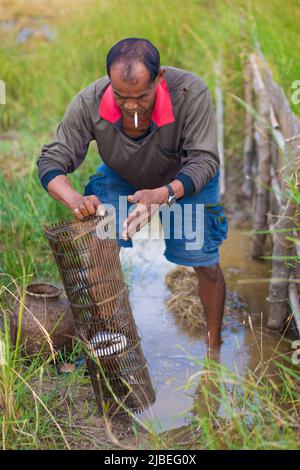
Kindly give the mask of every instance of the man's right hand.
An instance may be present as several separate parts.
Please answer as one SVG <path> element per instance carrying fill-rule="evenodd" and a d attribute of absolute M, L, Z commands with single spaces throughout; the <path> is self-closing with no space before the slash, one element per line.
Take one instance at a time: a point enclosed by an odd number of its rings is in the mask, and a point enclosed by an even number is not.
<path fill-rule="evenodd" d="M 75 217 L 80 220 L 84 220 L 84 218 L 97 214 L 98 215 L 104 215 L 105 212 L 105 208 L 96 195 L 83 196 L 77 192 L 72 188 L 71 183 L 67 176 L 63 175 L 58 175 L 49 182 L 47 188 L 48 193 L 55 199 L 59 201 L 70 209 Z"/>
<path fill-rule="evenodd" d="M 77 193 L 78 198 L 73 201 L 75 202 L 71 204 L 70 208 L 73 212 L 74 216 L 80 220 L 84 220 L 84 218 L 97 214 L 98 215 L 104 215 L 105 209 L 96 195 L 82 196 Z"/>

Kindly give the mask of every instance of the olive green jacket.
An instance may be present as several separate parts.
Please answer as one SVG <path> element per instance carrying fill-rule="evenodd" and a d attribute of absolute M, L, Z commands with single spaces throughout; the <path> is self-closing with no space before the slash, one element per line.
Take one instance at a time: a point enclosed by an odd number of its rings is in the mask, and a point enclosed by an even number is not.
<path fill-rule="evenodd" d="M 95 140 L 102 160 L 122 177 L 138 189 L 155 188 L 171 182 L 181 172 L 192 178 L 197 193 L 214 176 L 219 166 L 219 159 L 213 106 L 210 94 L 204 82 L 196 75 L 178 68 L 166 66 L 166 73 L 162 84 L 157 87 L 155 104 L 151 118 L 151 133 L 141 140 L 135 141 L 122 132 L 121 123 L 121 113 L 114 100 L 109 78 L 106 76 L 97 80 L 78 93 L 70 103 L 50 143 L 43 145 L 37 162 L 40 180 L 50 171 L 58 170 L 63 174 L 71 173 L 78 168 L 86 156 L 90 142 Z"/>

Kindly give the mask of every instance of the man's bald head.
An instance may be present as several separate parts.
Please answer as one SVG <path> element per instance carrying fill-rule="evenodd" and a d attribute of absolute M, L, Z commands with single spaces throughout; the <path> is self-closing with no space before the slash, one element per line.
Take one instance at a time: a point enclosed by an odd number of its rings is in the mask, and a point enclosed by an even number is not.
<path fill-rule="evenodd" d="M 143 64 L 149 73 L 149 81 L 153 82 L 159 74 L 160 68 L 160 56 L 159 52 L 151 42 L 145 39 L 133 38 L 126 38 L 115 44 L 110 50 L 107 56 L 106 64 L 108 77 L 110 77 L 111 67 L 117 65 L 122 75 L 122 79 L 125 81 L 135 82 L 139 63 Z"/>

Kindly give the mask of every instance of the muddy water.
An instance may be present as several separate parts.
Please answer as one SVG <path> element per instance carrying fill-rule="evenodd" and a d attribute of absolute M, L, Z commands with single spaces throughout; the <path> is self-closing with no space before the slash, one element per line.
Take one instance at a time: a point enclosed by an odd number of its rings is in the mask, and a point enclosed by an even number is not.
<path fill-rule="evenodd" d="M 142 346 L 157 395 L 156 401 L 150 410 L 138 415 L 141 420 L 152 422 L 158 432 L 180 427 L 189 423 L 192 414 L 188 411 L 195 405 L 197 385 L 196 379 L 187 389 L 183 388 L 190 376 L 200 370 L 201 366 L 197 361 L 205 359 L 207 353 L 204 334 L 200 332 L 190 331 L 177 324 L 172 314 L 166 309 L 165 300 L 171 295 L 164 282 L 165 273 L 177 267 L 163 257 L 164 245 L 163 240 L 145 240 L 142 233 L 139 238 L 134 240 L 134 248 L 121 250 L 121 261 L 127 273 L 127 282 L 130 287 L 130 299 L 136 323 L 142 337 Z M 248 326 L 247 315 L 235 314 L 228 316 L 224 319 L 223 334 L 223 343 L 220 353 L 220 362 L 231 370 L 242 374 L 249 368 L 254 370 L 260 362 L 287 352 L 277 333 L 269 332 L 263 327 L 261 314 L 266 314 L 268 285 L 265 281 L 269 276 L 270 266 L 265 263 L 251 260 L 249 255 L 250 241 L 246 232 L 236 229 L 231 229 L 227 240 L 223 243 L 221 251 L 221 262 L 229 289 L 236 291 L 246 304 L 245 310 L 253 315 L 253 330 Z"/>

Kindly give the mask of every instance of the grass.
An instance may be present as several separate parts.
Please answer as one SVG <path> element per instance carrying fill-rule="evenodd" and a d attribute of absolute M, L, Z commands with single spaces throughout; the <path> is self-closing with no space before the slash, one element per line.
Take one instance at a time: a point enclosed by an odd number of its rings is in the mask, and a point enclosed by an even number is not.
<path fill-rule="evenodd" d="M 264 367 L 264 373 L 260 378 L 249 371 L 246 377 L 237 376 L 216 362 L 208 363 L 202 373 L 198 387 L 198 400 L 194 412 L 193 427 L 200 432 L 197 444 L 199 449 L 233 450 L 240 449 L 267 449 L 299 449 L 300 442 L 297 436 L 299 432 L 299 409 L 300 403 L 299 370 L 293 370 L 290 366 L 275 361 L 277 376 L 275 380 L 269 377 Z"/>
<path fill-rule="evenodd" d="M 46 359 L 41 353 L 34 356 L 27 357 L 21 354 L 20 340 L 21 328 L 18 328 L 18 338 L 14 347 L 11 343 L 9 331 L 8 317 L 4 316 L 4 328 L 0 330 L 0 407 L 1 449 L 75 449 L 79 448 L 100 449 L 110 449 L 112 440 L 107 437 L 108 429 L 114 439 L 114 443 L 119 443 L 117 436 L 120 431 L 120 423 L 113 429 L 110 421 L 106 429 L 105 424 L 98 414 L 89 378 L 84 367 L 80 367 L 68 375 L 57 375 L 56 366 L 65 361 L 73 363 L 75 358 L 82 354 L 82 347 L 78 342 L 74 342 L 74 348 L 70 354 L 58 352 Z M 20 305 L 18 314 L 20 326 L 22 321 L 24 295 L 19 291 Z M 48 336 L 47 343 L 52 342 Z"/>
<path fill-rule="evenodd" d="M 245 370 L 244 375 L 220 363 L 218 352 L 208 353 L 204 361 L 189 355 L 188 359 L 197 364 L 198 369 L 180 389 L 187 393 L 191 392 L 195 402 L 188 411 L 188 415 L 191 422 L 187 435 L 186 429 L 182 429 L 177 435 L 175 441 L 172 434 L 168 433 L 152 436 L 152 446 L 157 449 L 171 449 L 242 450 L 291 450 L 300 448 L 299 429 L 300 398 L 299 341 L 292 346 L 283 334 L 274 345 L 270 357 L 265 357 L 263 328 L 254 327 L 250 315 L 248 320 L 257 356 L 257 362 Z M 293 356 L 282 348 L 283 343 L 288 349 L 295 351 Z"/>
<path fill-rule="evenodd" d="M 77 9 L 68 11 L 68 22 L 60 18 L 57 22 L 50 16 L 49 7 L 45 7 L 47 21 L 56 31 L 53 41 L 48 42 L 36 40 L 23 45 L 16 45 L 14 32 L 4 36 L 0 48 L 1 79 L 7 83 L 7 104 L 0 106 L 0 121 L 3 132 L 16 134 L 16 140 L 0 140 L 1 228 L 1 246 L 0 269 L 16 277 L 20 274 L 19 256 L 23 258 L 27 271 L 40 278 L 55 275 L 49 253 L 41 231 L 41 225 L 70 215 L 67 210 L 48 197 L 37 179 L 36 162 L 41 146 L 50 139 L 69 102 L 76 92 L 105 73 L 105 56 L 112 43 L 125 36 L 133 35 L 149 37 L 161 50 L 162 62 L 189 69 L 201 75 L 212 91 L 215 83 L 213 62 L 221 55 L 223 59 L 223 71 L 222 84 L 225 94 L 225 136 L 228 155 L 228 171 L 230 171 L 230 156 L 241 155 L 243 144 L 243 108 L 231 95 L 243 96 L 242 64 L 248 51 L 254 47 L 257 40 L 271 65 L 275 76 L 284 87 L 287 94 L 291 94 L 290 84 L 300 76 L 299 64 L 296 49 L 289 46 L 298 42 L 298 22 L 300 9 L 296 9 L 297 2 L 287 1 L 284 15 L 274 15 L 280 9 L 278 0 L 263 5 L 259 2 L 236 1 L 233 8 L 232 2 L 202 2 L 190 1 L 187 7 L 177 0 L 172 2 L 158 1 L 154 7 L 138 0 L 130 4 L 122 0 L 117 2 L 89 2 L 90 8 L 86 8 L 79 15 Z M 84 164 L 70 177 L 74 186 L 81 192 L 89 174 L 94 172 L 99 160 L 96 146 L 92 143 Z M 9 8 L 19 17 L 27 2 L 16 2 L 17 6 Z M 32 22 L 40 13 L 41 5 L 30 11 Z M 283 29 L 287 32 L 284 36 L 277 34 Z"/>
<path fill-rule="evenodd" d="M 205 80 L 213 94 L 215 81 L 214 64 L 217 59 L 222 58 L 222 85 L 225 96 L 225 140 L 228 172 L 235 161 L 240 165 L 243 146 L 243 107 L 231 95 L 243 98 L 242 64 L 247 54 L 258 42 L 277 80 L 290 98 L 292 81 L 300 79 L 300 64 L 298 59 L 300 0 L 287 0 L 282 11 L 282 2 L 275 0 L 267 2 L 239 0 L 231 1 L 159 0 L 153 4 L 136 0 L 129 3 L 125 0 L 72 2 L 18 0 L 11 2 L 3 1 L 0 20 L 16 19 L 16 28 L 4 35 L 0 30 L 0 80 L 6 81 L 7 105 L 0 105 L 0 269 L 3 300 L 6 287 L 24 296 L 24 285 L 34 279 L 59 283 L 59 276 L 49 248 L 41 229 L 44 224 L 69 217 L 68 211 L 45 194 L 37 178 L 36 163 L 41 146 L 49 141 L 70 100 L 81 89 L 105 73 L 105 57 L 112 44 L 126 36 L 148 37 L 159 48 L 163 63 L 188 69 L 198 74 Z M 299 391 L 297 384 L 299 377 L 290 364 L 278 366 L 283 387 L 250 376 L 246 379 L 232 376 L 217 364 L 199 364 L 199 368 L 210 372 L 201 376 L 201 383 L 207 378 L 212 385 L 213 395 L 207 395 L 209 387 L 200 385 L 200 392 L 207 403 L 207 412 L 194 415 L 193 430 L 202 430 L 196 446 L 207 448 L 299 448 Z M 11 347 L 7 328 L 1 338 L 5 359 L 1 364 L 0 392 L 2 448 L 65 448 L 79 445 L 102 444 L 89 428 L 84 431 L 87 436 L 85 442 L 74 423 L 72 401 L 63 400 L 67 412 L 61 416 L 62 388 L 69 391 L 63 397 L 70 397 L 78 388 L 86 386 L 86 379 L 81 370 L 70 378 L 57 379 L 51 366 L 37 358 L 29 367 L 20 355 L 20 351 Z M 16 33 L 28 25 L 36 25 L 46 22 L 54 31 L 53 41 L 33 39 L 22 45 L 16 43 Z M 85 162 L 70 178 L 79 192 L 100 160 L 95 146 L 92 142 Z M 173 444 L 154 435 L 152 445 L 163 448 Z M 219 417 L 212 404 L 217 402 L 226 409 L 227 417 Z M 46 391 L 38 392 L 40 383 L 52 383 Z M 299 203 L 299 194 L 293 184 L 290 191 Z M 237 410 L 243 413 L 244 420 L 236 419 Z M 294 104 L 292 109 L 300 115 L 299 106 Z M 236 393 L 232 383 L 242 392 Z M 87 398 L 84 406 L 91 407 Z"/>
<path fill-rule="evenodd" d="M 258 361 L 256 367 L 242 375 L 234 372 L 209 355 L 204 361 L 188 355 L 198 369 L 180 389 L 186 393 L 192 393 L 195 402 L 186 413 L 190 426 L 180 429 L 176 435 L 166 432 L 158 433 L 159 425 L 150 419 L 143 421 L 136 417 L 128 440 L 118 438 L 118 431 L 106 416 L 103 421 L 98 417 L 89 380 L 82 367 L 68 376 L 57 376 L 52 362 L 43 360 L 39 354 L 30 360 L 21 356 L 18 344 L 13 348 L 10 343 L 8 325 L 0 335 L 0 406 L 2 410 L 0 418 L 2 449 L 73 449 L 82 448 L 105 449 L 119 448 L 124 449 L 229 449 L 282 449 L 300 449 L 300 379 L 299 368 L 292 364 L 290 356 L 279 352 L 280 343 L 287 340 L 280 338 L 270 358 L 264 361 L 262 338 L 256 338 L 250 319 L 249 323 L 258 352 Z M 72 361 L 81 351 L 78 343 L 68 360 Z M 139 438 L 132 445 L 134 434 Z M 66 359 L 57 355 L 58 360 Z M 21 307 L 18 315 L 23 315 Z"/>

